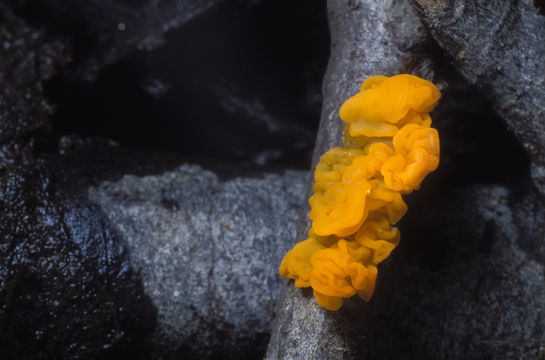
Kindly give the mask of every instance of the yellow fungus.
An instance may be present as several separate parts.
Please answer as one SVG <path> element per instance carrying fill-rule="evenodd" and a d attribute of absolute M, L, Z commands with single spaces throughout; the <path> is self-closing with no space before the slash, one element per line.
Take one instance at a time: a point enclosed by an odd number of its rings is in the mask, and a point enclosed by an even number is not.
<path fill-rule="evenodd" d="M 358 242 L 348 242 L 341 238 L 336 244 L 329 248 L 317 251 L 311 256 L 311 263 L 313 268 L 310 279 L 310 284 L 313 288 L 315 293 L 319 294 L 321 298 L 317 298 L 319 304 L 331 310 L 336 310 L 338 307 L 334 309 L 331 303 L 338 305 L 340 298 L 350 297 L 357 293 L 365 299 L 368 299 L 374 290 L 377 274 L 377 267 L 371 264 L 364 265 L 364 262 L 369 258 L 371 251 L 364 247 L 359 246 Z M 326 300 L 322 305 L 319 300 Z"/>
<path fill-rule="evenodd" d="M 387 187 L 393 190 L 407 192 L 416 189 L 428 173 L 436 169 L 439 163 L 439 140 L 437 130 L 414 124 L 407 124 L 394 136 L 393 143 L 396 151 L 396 155 L 390 158 L 381 168 L 381 172 L 384 177 L 384 181 Z"/>
<path fill-rule="evenodd" d="M 287 253 L 282 262 L 280 268 L 280 272 L 281 276 L 291 278 L 295 280 L 295 286 L 300 287 L 308 287 L 311 273 L 312 271 L 312 266 L 310 260 L 312 256 L 315 252 L 326 248 L 326 247 L 311 237 L 295 245 L 294 248 Z"/>
<path fill-rule="evenodd" d="M 358 136 L 362 135 L 372 137 L 383 136 L 393 136 L 398 130 L 397 123 L 410 121 L 406 118 L 410 118 L 416 121 L 422 121 L 418 114 L 427 113 L 432 110 L 440 96 L 438 89 L 430 82 L 408 74 L 403 74 L 389 78 L 383 76 L 371 77 L 364 82 L 359 93 L 348 99 L 342 106 L 339 113 L 342 120 L 349 124 L 349 132 L 351 136 Z"/>
<path fill-rule="evenodd" d="M 297 287 L 312 287 L 316 300 L 320 306 L 330 310 L 338 310 L 342 305 L 342 299 L 357 294 L 365 301 L 369 301 L 374 291 L 378 270 L 377 265 L 388 257 L 399 242 L 399 231 L 394 225 L 401 219 L 408 209 L 401 195 L 417 190 L 427 174 L 436 169 L 439 163 L 439 138 L 436 130 L 432 128 L 429 113 L 441 96 L 438 89 L 430 82 L 411 75 L 404 74 L 391 77 L 375 76 L 369 78 L 361 85 L 360 92 L 347 100 L 340 109 L 339 116 L 346 124 L 344 134 L 344 147 L 335 147 L 323 154 L 315 170 L 314 194 L 309 199 L 311 209 L 309 217 L 312 221 L 308 239 L 297 244 L 285 256 L 280 267 L 280 275 L 294 279 Z"/>

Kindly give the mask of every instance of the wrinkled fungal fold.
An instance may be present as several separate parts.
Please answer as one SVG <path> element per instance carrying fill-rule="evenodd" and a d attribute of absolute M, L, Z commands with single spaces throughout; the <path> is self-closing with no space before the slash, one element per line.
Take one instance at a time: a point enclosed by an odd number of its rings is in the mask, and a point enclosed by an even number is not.
<path fill-rule="evenodd" d="M 281 276 L 294 279 L 297 287 L 312 287 L 317 303 L 326 309 L 337 310 L 342 306 L 342 299 L 358 294 L 364 301 L 369 301 L 374 293 L 379 263 L 388 257 L 399 242 L 400 236 L 398 229 L 394 226 L 405 214 L 407 207 L 401 196 L 418 189 L 427 174 L 436 169 L 439 163 L 439 140 L 437 131 L 431 127 L 431 118 L 429 114 L 441 96 L 435 85 L 430 82 L 408 74 L 403 74 L 392 77 L 374 76 L 364 81 L 358 93 L 347 100 L 340 109 L 339 116 L 345 123 L 343 147 L 335 147 L 323 154 L 315 169 L 313 193 L 309 200 L 311 210 L 309 215 L 312 225 L 307 239 L 298 243 L 285 256 L 279 269 Z"/>

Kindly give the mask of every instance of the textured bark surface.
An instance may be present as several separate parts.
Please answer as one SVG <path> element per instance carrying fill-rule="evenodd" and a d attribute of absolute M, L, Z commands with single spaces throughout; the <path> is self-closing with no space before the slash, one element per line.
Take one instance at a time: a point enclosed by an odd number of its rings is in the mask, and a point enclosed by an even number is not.
<path fill-rule="evenodd" d="M 320 155 L 332 147 L 342 144 L 343 123 L 338 117 L 338 110 L 345 100 L 357 92 L 363 80 L 370 76 L 380 74 L 390 76 L 401 73 L 412 73 L 428 78 L 432 76 L 430 62 L 420 62 L 423 57 L 419 56 L 428 38 L 413 9 L 404 1 L 393 0 L 387 1 L 351 0 L 352 1 L 330 0 L 328 4 L 328 16 L 331 34 L 331 54 L 323 86 L 324 103 L 313 157 L 312 168 L 318 162 Z M 336 313 L 327 312 L 316 305 L 312 292 L 294 288 L 291 282 L 285 289 L 265 359 L 338 359 L 351 358 L 362 354 L 361 331 L 357 329 L 363 324 L 359 320 L 353 318 L 354 312 L 361 307 L 360 299 L 353 299 L 344 305 L 343 311 Z M 298 242 L 305 239 L 310 225 L 308 218 L 309 208 L 307 204 L 303 209 L 296 240 Z M 311 193 L 313 183 L 308 183 L 307 196 Z"/>
<path fill-rule="evenodd" d="M 530 2 L 521 1 L 451 0 L 430 1 L 426 0 L 411 0 L 423 21 L 427 24 L 432 35 L 439 44 L 450 56 L 452 61 L 468 83 L 477 86 L 493 103 L 494 108 L 504 119 L 532 158 L 532 180 L 543 195 L 545 191 L 545 61 L 545 17 L 539 14 Z"/>
<path fill-rule="evenodd" d="M 99 187 L 89 189 L 89 199 L 97 204 L 128 247 L 132 266 L 142 276 L 143 288 L 157 309 L 157 327 L 153 337 L 155 346 L 153 359 L 253 359 L 261 357 L 265 351 L 270 324 L 273 320 L 275 300 L 280 296 L 281 280 L 277 275 L 276 265 L 288 249 L 295 232 L 297 211 L 303 201 L 303 186 L 308 183 L 307 172 L 288 171 L 281 175 L 267 174 L 257 177 L 239 177 L 223 181 L 214 173 L 195 166 L 186 165 L 159 175 L 142 177 L 127 175 L 118 181 L 101 183 Z"/>

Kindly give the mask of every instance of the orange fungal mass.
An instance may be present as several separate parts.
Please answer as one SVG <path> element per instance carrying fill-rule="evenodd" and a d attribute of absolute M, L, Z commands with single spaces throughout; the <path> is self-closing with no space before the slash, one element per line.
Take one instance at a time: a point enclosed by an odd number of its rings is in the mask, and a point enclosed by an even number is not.
<path fill-rule="evenodd" d="M 431 118 L 429 114 L 441 96 L 438 90 L 431 82 L 407 74 L 392 77 L 376 76 L 368 78 L 362 85 L 359 93 L 350 98 L 342 105 L 339 114 L 345 125 L 344 146 L 332 148 L 323 155 L 315 168 L 313 194 L 309 200 L 311 208 L 309 217 L 312 221 L 309 238 L 297 244 L 285 256 L 280 267 L 280 275 L 293 279 L 297 287 L 312 287 L 316 300 L 320 306 L 330 310 L 338 310 L 342 305 L 342 299 L 358 294 L 364 301 L 369 301 L 374 291 L 378 264 L 388 257 L 399 242 L 399 231 L 394 225 L 401 219 L 408 209 L 401 195 L 417 190 L 428 173 L 435 170 L 439 163 L 439 140 L 437 131 L 431 127 Z"/>

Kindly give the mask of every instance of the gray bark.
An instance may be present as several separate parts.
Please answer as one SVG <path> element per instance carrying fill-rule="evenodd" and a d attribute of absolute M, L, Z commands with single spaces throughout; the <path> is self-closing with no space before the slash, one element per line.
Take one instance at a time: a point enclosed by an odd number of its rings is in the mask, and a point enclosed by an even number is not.
<path fill-rule="evenodd" d="M 89 189 L 89 199 L 97 204 L 127 245 L 132 265 L 142 276 L 143 288 L 157 309 L 158 326 L 153 337 L 155 352 L 153 359 L 210 359 L 220 355 L 224 359 L 254 358 L 256 352 L 264 353 L 270 324 L 273 320 L 275 299 L 280 295 L 281 283 L 276 267 L 287 250 L 295 233 L 297 210 L 303 200 L 303 187 L 307 182 L 307 173 L 290 171 L 281 175 L 265 174 L 259 178 L 238 178 L 222 181 L 213 173 L 194 166 L 185 165 L 161 175 L 140 177 L 127 175 L 117 182 L 104 182 L 98 187 Z"/>
<path fill-rule="evenodd" d="M 530 3 L 522 1 L 448 0 L 411 0 L 423 21 L 427 24 L 432 35 L 439 44 L 450 56 L 452 61 L 468 83 L 477 86 L 492 101 L 494 108 L 503 118 L 529 154 L 532 160 L 531 174 L 534 183 L 543 195 L 545 191 L 545 60 L 545 17 L 539 15 Z"/>

